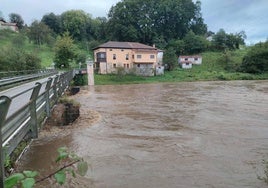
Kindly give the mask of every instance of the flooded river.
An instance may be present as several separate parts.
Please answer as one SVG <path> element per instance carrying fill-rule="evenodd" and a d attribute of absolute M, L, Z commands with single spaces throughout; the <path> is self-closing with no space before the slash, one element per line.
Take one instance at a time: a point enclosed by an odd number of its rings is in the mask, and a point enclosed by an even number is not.
<path fill-rule="evenodd" d="M 81 103 L 82 117 L 77 123 L 79 128 L 65 130 L 41 137 L 32 143 L 29 150 L 21 160 L 19 166 L 24 169 L 38 170 L 45 175 L 53 169 L 57 147 L 66 146 L 71 150 L 75 152 L 92 165 L 85 178 L 79 178 L 68 183 L 65 187 L 130 188 L 225 188 L 266 187 L 264 183 L 257 179 L 258 175 L 263 176 L 263 170 L 262 159 L 268 160 L 268 81 L 233 81 L 231 82 L 207 82 L 150 84 L 109 86 L 97 86 L 84 89 L 74 98 Z M 86 121 L 87 110 L 95 111 L 95 115 L 90 121 Z"/>

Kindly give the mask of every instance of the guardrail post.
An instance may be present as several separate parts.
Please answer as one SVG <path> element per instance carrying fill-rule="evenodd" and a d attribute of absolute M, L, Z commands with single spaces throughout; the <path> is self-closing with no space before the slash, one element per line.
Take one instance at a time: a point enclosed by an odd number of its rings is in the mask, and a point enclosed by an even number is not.
<path fill-rule="evenodd" d="M 51 115 L 50 110 L 50 100 L 49 96 L 50 98 L 49 92 L 51 87 L 52 81 L 54 79 L 50 78 L 49 78 L 45 88 L 45 92 L 46 106 L 46 113 L 47 117 L 50 117 L 50 113 Z"/>
<path fill-rule="evenodd" d="M 32 134 L 32 138 L 37 138 L 38 136 L 38 125 L 36 109 L 36 102 L 39 92 L 41 88 L 42 84 L 37 82 L 35 88 L 34 87 L 30 100 L 31 102 L 30 107 L 31 127 Z"/>
<path fill-rule="evenodd" d="M 11 99 L 9 97 L 5 96 L 1 96 L 0 99 L 0 132 L 0 139 L 1 143 L 0 148 L 0 169 L 0 187 L 4 187 L 4 154 L 2 148 L 2 126 L 4 125 L 8 111 L 9 107 L 11 103 Z"/>
<path fill-rule="evenodd" d="M 54 95 L 55 103 L 57 103 L 58 97 L 57 86 L 59 78 L 58 74 L 54 79 L 53 85 L 53 89 Z"/>
<path fill-rule="evenodd" d="M 59 77 L 58 85 L 59 89 L 58 97 L 62 96 L 64 84 L 63 85 L 64 75 L 65 74 L 61 74 Z"/>

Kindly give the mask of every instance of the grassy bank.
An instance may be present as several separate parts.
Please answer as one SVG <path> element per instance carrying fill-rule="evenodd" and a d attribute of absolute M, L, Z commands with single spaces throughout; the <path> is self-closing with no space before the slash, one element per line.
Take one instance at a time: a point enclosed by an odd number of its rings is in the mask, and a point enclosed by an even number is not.
<path fill-rule="evenodd" d="M 20 49 L 22 49 L 27 52 L 36 54 L 41 60 L 41 63 L 43 68 L 51 66 L 51 65 L 53 61 L 53 47 L 50 47 L 46 45 L 41 45 L 41 46 L 34 44 L 29 41 L 25 35 L 19 33 L 11 32 L 8 30 L 1 30 L 0 33 L 0 41 L 1 41 L 0 45 L 0 49 L 12 47 L 16 47 Z"/>
<path fill-rule="evenodd" d="M 145 77 L 130 75 L 124 75 L 126 76 L 112 74 L 108 75 L 95 75 L 95 84 L 98 85 L 127 84 L 149 83 L 164 82 L 171 82 L 194 81 L 201 81 L 224 80 L 261 80 L 268 79 L 268 73 L 255 75 L 256 74 L 251 74 L 238 72 L 226 71 L 225 68 L 225 63 L 221 61 L 222 53 L 216 52 L 207 52 L 202 54 L 203 60 L 202 65 L 196 65 L 191 69 L 183 69 L 178 67 L 172 71 L 166 71 L 164 75 L 160 76 L 149 77 Z M 231 53 L 231 57 L 232 63 L 239 65 L 242 61 L 243 57 L 247 50 L 239 50 Z"/>

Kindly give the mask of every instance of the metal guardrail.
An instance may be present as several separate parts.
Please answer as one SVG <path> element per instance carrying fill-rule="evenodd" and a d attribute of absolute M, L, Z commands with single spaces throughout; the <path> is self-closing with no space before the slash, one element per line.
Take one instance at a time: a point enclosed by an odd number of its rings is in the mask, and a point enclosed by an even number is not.
<path fill-rule="evenodd" d="M 27 71 L 18 71 L 18 72 L 13 71 L 7 72 L 0 72 L 0 87 L 3 86 L 12 84 L 23 81 L 30 80 L 37 78 L 43 77 L 45 76 L 49 76 L 55 74 L 57 74 L 57 70 L 53 69 L 45 69 L 45 70 Z"/>
<path fill-rule="evenodd" d="M 26 136 L 30 136 L 32 138 L 38 138 L 38 130 L 42 127 L 40 122 L 44 121 L 48 116 L 49 118 L 53 106 L 57 103 L 58 98 L 63 95 L 64 92 L 68 87 L 75 74 L 73 70 L 54 77 L 49 79 L 43 83 L 37 82 L 35 86 L 24 91 L 11 97 L 4 96 L 0 96 L 0 124 L 1 130 L 0 139 L 2 140 L 2 144 L 0 146 L 0 154 L 1 158 L 0 163 L 1 168 L 0 175 L 0 187 L 3 187 L 4 177 L 4 155 L 10 155 L 18 145 Z M 13 100 L 27 92 L 31 92 L 30 98 L 25 105 L 18 109 L 7 117 L 10 105 Z"/>

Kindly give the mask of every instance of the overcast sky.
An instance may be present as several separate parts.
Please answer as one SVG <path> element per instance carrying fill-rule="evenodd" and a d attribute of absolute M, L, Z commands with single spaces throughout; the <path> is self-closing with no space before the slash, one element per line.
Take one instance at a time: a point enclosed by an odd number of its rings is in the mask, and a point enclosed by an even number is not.
<path fill-rule="evenodd" d="M 202 13 L 209 30 L 216 32 L 222 27 L 227 33 L 235 33 L 244 30 L 247 36 L 247 45 L 261 41 L 265 41 L 268 37 L 268 0 L 201 0 L 202 4 Z M 0 11 L 7 20 L 10 13 L 17 13 L 21 15 L 25 22 L 29 25 L 34 19 L 41 20 L 42 16 L 48 13 L 52 12 L 58 15 L 65 11 L 73 9 L 81 9 L 95 17 L 101 16 L 102 17 L 107 17 L 107 14 L 111 6 L 116 4 L 120 0 L 48 0 L 0 0 Z"/>

